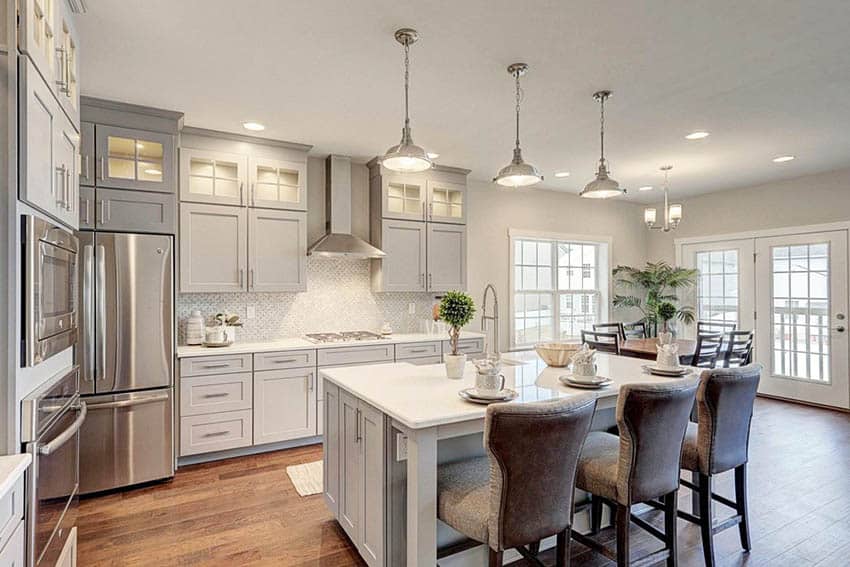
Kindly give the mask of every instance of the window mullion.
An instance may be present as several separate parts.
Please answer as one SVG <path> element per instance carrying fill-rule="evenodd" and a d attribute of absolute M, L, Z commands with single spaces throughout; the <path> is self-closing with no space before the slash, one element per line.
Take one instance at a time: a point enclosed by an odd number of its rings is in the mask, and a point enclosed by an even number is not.
<path fill-rule="evenodd" d="M 558 254 L 558 241 L 553 241 L 551 248 L 551 263 L 553 275 L 552 279 L 553 285 L 552 293 L 553 317 L 552 327 L 553 331 L 553 340 L 560 340 L 561 335 L 560 328 L 560 297 L 558 291 L 560 288 L 560 283 L 558 277 L 558 266 L 557 262 Z"/>

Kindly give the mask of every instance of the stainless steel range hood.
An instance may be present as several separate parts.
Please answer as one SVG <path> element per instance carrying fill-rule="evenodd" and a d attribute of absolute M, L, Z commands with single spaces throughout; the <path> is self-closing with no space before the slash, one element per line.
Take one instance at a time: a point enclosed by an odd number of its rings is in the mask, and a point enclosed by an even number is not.
<path fill-rule="evenodd" d="M 326 161 L 326 203 L 327 233 L 309 248 L 307 254 L 328 257 L 340 257 L 354 259 L 384 258 L 385 253 L 367 242 L 351 234 L 351 215 L 352 211 L 351 192 L 351 167 L 350 158 L 345 156 L 329 155 Z"/>

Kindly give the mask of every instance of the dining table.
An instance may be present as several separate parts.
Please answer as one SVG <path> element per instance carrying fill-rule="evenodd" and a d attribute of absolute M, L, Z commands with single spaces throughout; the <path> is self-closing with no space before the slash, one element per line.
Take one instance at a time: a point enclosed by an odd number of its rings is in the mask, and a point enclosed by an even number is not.
<path fill-rule="evenodd" d="M 621 343 L 620 350 L 621 355 L 651 360 L 657 359 L 657 346 L 658 342 L 656 338 L 637 338 L 635 339 L 628 339 Z M 680 362 L 689 365 L 696 350 L 696 341 L 689 339 L 674 339 L 673 343 L 677 344 Z"/>

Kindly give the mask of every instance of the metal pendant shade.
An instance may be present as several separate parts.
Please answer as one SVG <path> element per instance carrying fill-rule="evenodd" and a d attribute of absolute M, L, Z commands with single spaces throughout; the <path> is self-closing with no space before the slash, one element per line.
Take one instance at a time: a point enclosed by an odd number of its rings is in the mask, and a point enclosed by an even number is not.
<path fill-rule="evenodd" d="M 600 153 L 601 155 L 595 179 L 588 183 L 581 192 L 579 196 L 587 198 L 605 199 L 615 197 L 626 193 L 626 190 L 620 187 L 617 181 L 609 177 L 607 165 L 604 155 L 604 103 L 611 95 L 611 91 L 599 91 L 593 94 L 595 100 L 600 101 Z"/>
<path fill-rule="evenodd" d="M 535 166 L 524 161 L 522 157 L 519 134 L 520 105 L 522 97 L 522 92 L 520 86 L 520 77 L 527 72 L 528 66 L 524 63 L 514 63 L 507 68 L 508 72 L 515 77 L 516 93 L 516 132 L 515 147 L 513 151 L 513 159 L 508 165 L 500 169 L 497 175 L 493 180 L 498 185 L 509 187 L 524 187 L 536 184 L 543 180 L 543 176 Z"/>
<path fill-rule="evenodd" d="M 382 165 L 390 170 L 405 173 L 421 172 L 433 168 L 433 162 L 424 149 L 413 142 L 409 116 L 409 46 L 418 40 L 418 31 L 407 28 L 395 31 L 395 39 L 404 46 L 405 57 L 404 62 L 405 67 L 404 82 L 405 119 L 400 143 L 389 148 L 381 160 Z"/>

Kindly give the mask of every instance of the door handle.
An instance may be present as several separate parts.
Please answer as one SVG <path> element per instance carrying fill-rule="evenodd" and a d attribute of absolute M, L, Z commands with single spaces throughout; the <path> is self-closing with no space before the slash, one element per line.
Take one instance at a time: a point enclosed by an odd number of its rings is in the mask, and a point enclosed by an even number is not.
<path fill-rule="evenodd" d="M 88 225 L 90 225 L 90 206 L 91 202 L 88 198 L 85 201 L 85 219 L 83 223 L 83 224 Z"/>
<path fill-rule="evenodd" d="M 355 442 L 359 444 L 361 440 L 361 411 L 358 407 L 356 410 L 356 437 Z"/>
<path fill-rule="evenodd" d="M 54 182 L 58 176 L 59 182 L 57 185 L 56 197 L 55 199 L 57 204 L 61 205 L 63 208 L 66 206 L 65 199 L 65 165 L 55 167 Z M 61 183 L 61 190 L 58 188 Z"/>
<path fill-rule="evenodd" d="M 101 180 L 105 180 L 106 176 L 106 166 L 105 159 L 102 155 L 99 160 L 100 164 L 100 167 L 99 176 Z"/>
<path fill-rule="evenodd" d="M 85 245 L 83 249 L 83 321 L 84 343 L 86 359 L 85 370 L 83 374 L 83 380 L 87 382 L 94 382 L 96 370 L 92 367 L 96 364 L 95 359 L 95 346 L 94 323 L 92 299 L 94 292 L 92 284 L 93 256 L 93 245 Z"/>
<path fill-rule="evenodd" d="M 249 271 L 248 288 L 251 289 L 255 284 L 254 270 L 252 267 Z"/>
<path fill-rule="evenodd" d="M 838 326 L 833 329 L 837 332 L 841 333 L 845 332 L 846 329 L 845 328 L 842 324 Z"/>
<path fill-rule="evenodd" d="M 312 392 L 314 388 L 314 384 L 313 375 L 314 374 L 310 373 L 307 378 L 308 382 L 308 392 Z"/>
<path fill-rule="evenodd" d="M 86 155 L 82 156 L 83 160 L 83 168 L 84 172 L 83 176 L 86 180 L 90 179 L 90 157 L 87 153 Z"/>
<path fill-rule="evenodd" d="M 73 209 L 74 194 L 72 194 L 71 171 L 69 167 L 65 173 L 65 183 L 67 190 L 67 197 L 66 210 L 70 213 Z"/>
<path fill-rule="evenodd" d="M 218 393 L 206 394 L 203 396 L 205 399 L 229 397 L 229 394 L 225 392 L 222 392 Z"/>
<path fill-rule="evenodd" d="M 87 415 L 87 406 L 85 402 L 80 402 L 79 414 L 75 421 L 69 427 L 48 443 L 39 447 L 38 451 L 40 455 L 49 455 L 58 449 L 63 445 L 80 430 Z"/>
<path fill-rule="evenodd" d="M 244 202 L 243 200 L 244 188 L 244 182 L 240 182 L 239 188 L 239 192 L 240 206 L 242 206 Z"/>
<path fill-rule="evenodd" d="M 168 394 L 157 394 L 157 395 L 139 398 L 89 404 L 88 408 L 92 410 L 122 408 L 159 402 L 167 401 L 169 396 Z"/>
<path fill-rule="evenodd" d="M 97 303 L 97 319 L 100 323 L 96 328 L 95 336 L 97 353 L 96 357 L 95 376 L 96 381 L 103 380 L 106 363 L 106 341 L 105 334 L 103 330 L 106 320 L 106 303 L 104 293 L 96 293 Z M 105 289 L 106 270 L 105 263 L 105 247 L 102 245 L 97 245 L 97 254 L 96 289 L 101 290 Z"/>

